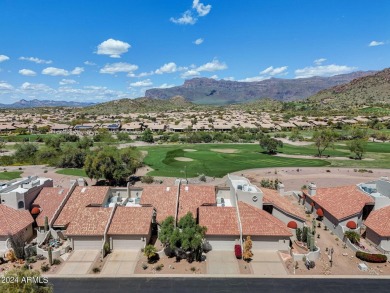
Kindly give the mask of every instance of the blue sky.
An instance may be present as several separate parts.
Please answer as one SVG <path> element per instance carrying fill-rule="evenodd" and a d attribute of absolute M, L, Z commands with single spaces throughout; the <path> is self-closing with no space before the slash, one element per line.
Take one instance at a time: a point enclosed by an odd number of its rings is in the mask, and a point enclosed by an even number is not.
<path fill-rule="evenodd" d="M 297 78 L 315 76 L 329 76 L 359 70 L 379 70 L 390 66 L 390 1 L 384 0 L 368 1 L 347 1 L 323 0 L 313 1 L 195 0 L 126 0 L 106 1 L 0 0 L 0 103 L 11 103 L 21 99 L 39 99 L 89 101 L 101 102 L 121 98 L 133 98 L 143 96 L 145 89 L 181 85 L 185 79 L 196 77 L 208 77 L 241 81 L 255 81 L 272 77 L 285 78 Z"/>

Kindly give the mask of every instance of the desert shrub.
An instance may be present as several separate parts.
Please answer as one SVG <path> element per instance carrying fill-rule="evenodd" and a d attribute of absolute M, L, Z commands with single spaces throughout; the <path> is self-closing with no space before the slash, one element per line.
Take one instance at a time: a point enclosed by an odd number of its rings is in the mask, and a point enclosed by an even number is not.
<path fill-rule="evenodd" d="M 360 234 L 354 231 L 346 231 L 344 234 L 351 242 L 352 243 L 356 244 L 359 243 L 360 239 Z"/>
<path fill-rule="evenodd" d="M 41 266 L 41 270 L 42 272 L 46 272 L 49 271 L 50 267 L 49 264 L 45 263 L 44 262 Z"/>
<path fill-rule="evenodd" d="M 53 265 L 60 265 L 61 264 L 61 260 L 59 259 L 54 259 L 53 261 Z"/>
<path fill-rule="evenodd" d="M 145 271 L 148 267 L 148 265 L 144 263 L 143 262 L 142 267 Z"/>
<path fill-rule="evenodd" d="M 203 174 L 199 176 L 199 180 L 203 182 L 206 182 L 206 176 Z"/>
<path fill-rule="evenodd" d="M 164 266 L 163 264 L 159 264 L 161 265 L 156 266 L 155 270 L 156 268 L 156 271 L 161 271 Z"/>
<path fill-rule="evenodd" d="M 94 267 L 92 271 L 94 272 L 92 273 L 99 273 L 101 271 L 99 267 Z"/>
<path fill-rule="evenodd" d="M 358 251 L 356 253 L 356 257 L 364 261 L 370 262 L 373 263 L 384 263 L 387 261 L 387 257 L 386 255 L 378 254 L 372 254 L 364 252 Z"/>
<path fill-rule="evenodd" d="M 153 177 L 149 175 L 146 175 L 141 178 L 141 182 L 144 183 L 150 184 L 154 182 L 154 177 Z"/>
<path fill-rule="evenodd" d="M 189 269 L 193 272 L 197 271 L 196 270 L 196 267 L 192 267 Z"/>

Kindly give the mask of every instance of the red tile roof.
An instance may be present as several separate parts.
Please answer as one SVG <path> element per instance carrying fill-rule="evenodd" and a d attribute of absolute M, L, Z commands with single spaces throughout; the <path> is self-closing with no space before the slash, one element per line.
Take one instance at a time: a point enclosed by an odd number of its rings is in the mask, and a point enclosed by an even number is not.
<path fill-rule="evenodd" d="M 105 186 L 89 186 L 87 187 L 77 186 L 69 198 L 61 212 L 59 216 L 56 220 L 54 226 L 64 226 L 68 225 L 79 212 L 79 210 L 83 210 L 86 206 L 95 204 L 96 205 L 102 205 L 109 191 L 109 187 Z"/>
<path fill-rule="evenodd" d="M 199 225 L 207 227 L 206 235 L 235 235 L 239 236 L 239 231 L 236 207 L 228 207 L 206 206 L 200 206 L 199 209 Z"/>
<path fill-rule="evenodd" d="M 305 213 L 302 210 L 295 206 L 286 198 L 282 196 L 275 190 L 264 188 L 262 188 L 263 196 L 263 203 L 266 204 L 270 204 L 286 213 L 296 217 L 304 221 L 306 221 Z"/>
<path fill-rule="evenodd" d="M 379 235 L 383 237 L 390 237 L 390 206 L 389 206 L 381 208 L 375 211 L 372 211 L 364 223 L 366 227 L 372 230 Z"/>
<path fill-rule="evenodd" d="M 116 210 L 109 228 L 108 234 L 113 235 L 148 235 L 150 231 L 151 227 L 151 223 L 153 212 L 153 207 L 129 207 L 117 206 Z"/>
<path fill-rule="evenodd" d="M 239 201 L 238 204 L 240 215 L 243 235 L 258 236 L 293 236 L 289 230 L 286 226 L 286 224 L 281 221 L 265 211 L 252 206 L 243 202 Z"/>
<path fill-rule="evenodd" d="M 169 216 L 175 216 L 176 212 L 176 208 L 177 192 L 178 188 L 175 186 L 170 187 L 164 186 L 144 186 L 143 189 L 140 202 L 141 205 L 145 205 L 150 204 L 156 209 L 157 213 L 157 222 L 161 223 L 163 221 Z M 167 192 L 167 187 L 169 189 Z"/>
<path fill-rule="evenodd" d="M 216 195 L 215 186 L 211 186 L 203 185 L 199 186 L 195 185 L 181 185 L 180 192 L 179 204 L 178 213 L 178 220 L 184 216 L 190 211 L 196 219 L 197 213 L 197 208 L 204 204 L 216 204 Z"/>
<path fill-rule="evenodd" d="M 16 210 L 3 204 L 0 204 L 0 236 L 6 236 L 9 234 L 14 235 L 23 230 L 34 222 L 34 221 L 28 210 Z"/>
<path fill-rule="evenodd" d="M 365 205 L 368 204 L 374 203 L 372 198 L 361 191 L 354 185 L 337 187 L 325 188 L 321 188 L 317 189 L 317 194 L 310 198 L 326 211 L 334 217 L 339 220 L 352 216 L 361 212 Z"/>
<path fill-rule="evenodd" d="M 112 211 L 112 208 L 94 207 L 80 208 L 74 215 L 66 231 L 66 235 L 70 235 L 97 236 L 103 236 L 106 227 Z"/>
<path fill-rule="evenodd" d="M 33 206 L 40 207 L 41 211 L 36 219 L 37 225 L 40 226 L 44 226 L 44 220 L 47 215 L 49 223 L 55 212 L 68 192 L 68 189 L 60 188 L 48 187 L 44 187 L 39 194 L 37 198 L 33 201 Z"/>

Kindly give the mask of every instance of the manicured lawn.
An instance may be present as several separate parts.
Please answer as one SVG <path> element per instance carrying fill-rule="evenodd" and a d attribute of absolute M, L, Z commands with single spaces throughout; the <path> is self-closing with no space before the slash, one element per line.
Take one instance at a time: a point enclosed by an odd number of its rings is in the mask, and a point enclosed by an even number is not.
<path fill-rule="evenodd" d="M 14 179 L 22 177 L 21 176 L 19 176 L 23 173 L 19 171 L 14 171 L 16 172 L 0 172 L 0 180 L 10 180 Z"/>
<path fill-rule="evenodd" d="M 76 176 L 83 177 L 88 177 L 84 169 L 74 169 L 68 168 L 70 169 L 61 169 L 57 171 L 56 172 L 56 173 L 66 175 Z"/>
<path fill-rule="evenodd" d="M 279 167 L 317 167 L 329 165 L 330 163 L 324 160 L 312 159 L 303 159 L 287 158 L 272 156 L 262 153 L 261 148 L 256 144 L 198 144 L 194 145 L 182 145 L 162 146 L 142 147 L 139 149 L 148 151 L 148 155 L 144 158 L 144 163 L 155 170 L 148 174 L 154 176 L 185 177 L 185 168 L 189 177 L 193 177 L 203 174 L 210 176 L 221 177 L 228 173 L 246 169 L 256 168 Z M 236 153 L 224 153 L 213 151 L 211 149 L 235 149 Z M 185 162 L 175 160 L 176 157 L 184 157 L 194 160 Z M 186 151 L 183 149 L 192 149 L 197 150 L 190 152 Z"/>

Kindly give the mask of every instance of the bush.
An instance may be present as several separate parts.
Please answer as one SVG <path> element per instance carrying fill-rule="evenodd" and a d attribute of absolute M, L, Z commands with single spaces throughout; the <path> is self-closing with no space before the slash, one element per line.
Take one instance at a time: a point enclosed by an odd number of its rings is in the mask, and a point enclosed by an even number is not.
<path fill-rule="evenodd" d="M 237 244 L 235 246 L 235 255 L 237 259 L 241 259 L 242 257 L 242 255 L 241 246 Z"/>
<path fill-rule="evenodd" d="M 143 262 L 142 267 L 145 271 L 148 267 L 148 265 L 144 263 Z"/>
<path fill-rule="evenodd" d="M 94 267 L 92 271 L 94 272 L 92 273 L 99 273 L 101 271 L 99 267 Z"/>
<path fill-rule="evenodd" d="M 150 184 L 154 182 L 154 177 L 153 177 L 149 175 L 146 175 L 141 178 L 141 182 L 144 183 Z"/>
<path fill-rule="evenodd" d="M 43 263 L 41 266 L 41 270 L 42 272 L 46 272 L 49 271 L 50 268 L 49 264 Z"/>
<path fill-rule="evenodd" d="M 384 263 L 387 261 L 387 257 L 386 255 L 378 254 L 372 254 L 359 251 L 356 252 L 356 257 L 363 261 L 374 263 Z"/>
<path fill-rule="evenodd" d="M 192 267 L 189 269 L 193 272 L 197 271 L 196 270 L 196 267 Z"/>
<path fill-rule="evenodd" d="M 157 272 L 158 271 L 161 271 L 164 266 L 165 265 L 161 264 L 159 265 L 155 268 Z"/>
<path fill-rule="evenodd" d="M 60 265 L 61 264 L 61 260 L 59 259 L 54 259 L 53 261 L 53 265 Z"/>

